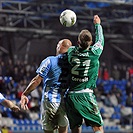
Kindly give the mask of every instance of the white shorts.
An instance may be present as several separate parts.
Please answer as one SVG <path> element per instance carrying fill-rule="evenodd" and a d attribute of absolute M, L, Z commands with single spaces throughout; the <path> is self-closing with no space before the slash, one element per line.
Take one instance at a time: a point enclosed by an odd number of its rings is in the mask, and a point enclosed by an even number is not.
<path fill-rule="evenodd" d="M 62 105 L 59 104 L 61 103 L 52 103 L 48 101 L 44 101 L 46 102 L 41 102 L 41 115 L 42 129 L 45 130 L 51 131 L 59 127 L 59 126 L 63 127 L 68 126 L 68 119 L 66 115 L 65 111 Z"/>

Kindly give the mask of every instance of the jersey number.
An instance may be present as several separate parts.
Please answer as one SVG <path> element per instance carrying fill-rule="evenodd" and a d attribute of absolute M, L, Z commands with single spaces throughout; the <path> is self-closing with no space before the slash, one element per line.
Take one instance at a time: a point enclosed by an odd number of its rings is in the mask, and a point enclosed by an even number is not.
<path fill-rule="evenodd" d="M 87 76 L 90 64 L 90 60 L 87 60 L 83 62 L 79 62 L 81 61 L 77 58 L 73 58 L 72 61 L 73 62 L 75 62 L 76 63 L 71 70 L 71 73 L 75 75 L 79 75 L 79 71 L 76 69 L 80 68 L 78 67 L 81 66 L 81 63 L 84 68 L 83 76 Z"/>

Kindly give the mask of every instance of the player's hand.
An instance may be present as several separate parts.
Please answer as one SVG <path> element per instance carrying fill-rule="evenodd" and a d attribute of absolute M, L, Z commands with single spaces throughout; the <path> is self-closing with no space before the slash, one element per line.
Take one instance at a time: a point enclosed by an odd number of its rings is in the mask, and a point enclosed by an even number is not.
<path fill-rule="evenodd" d="M 28 105 L 27 105 L 29 101 L 28 97 L 24 95 L 22 95 L 21 98 L 20 104 L 22 109 L 27 110 L 29 110 Z"/>
<path fill-rule="evenodd" d="M 101 22 L 101 21 L 98 15 L 94 15 L 94 21 L 93 19 L 94 23 L 95 24 L 100 24 Z"/>
<path fill-rule="evenodd" d="M 12 111 L 16 112 L 20 111 L 20 108 L 18 106 L 14 105 L 11 109 Z"/>

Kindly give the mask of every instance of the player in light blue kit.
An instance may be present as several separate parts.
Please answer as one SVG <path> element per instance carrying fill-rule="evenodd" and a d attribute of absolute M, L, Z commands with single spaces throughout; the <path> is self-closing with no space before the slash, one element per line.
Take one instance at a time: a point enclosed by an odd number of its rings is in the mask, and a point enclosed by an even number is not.
<path fill-rule="evenodd" d="M 0 93 L 0 104 L 1 104 L 6 107 L 11 109 L 12 111 L 17 112 L 21 109 L 11 101 L 7 99 Z"/>
<path fill-rule="evenodd" d="M 34 77 L 29 84 L 26 89 L 22 94 L 20 104 L 21 102 L 21 108 L 24 108 L 22 109 L 26 110 L 28 109 L 27 104 L 29 100 L 28 99 L 28 94 L 32 91 L 43 81 L 43 91 L 41 103 L 41 115 L 42 127 L 45 133 L 53 133 L 55 129 L 59 128 L 58 129 L 59 133 L 67 133 L 68 131 L 68 120 L 66 116 L 66 114 L 63 108 L 62 109 L 61 96 L 61 82 L 59 81 L 63 81 L 60 77 L 62 73 L 62 68 L 66 68 L 63 66 L 67 66 L 67 65 L 63 63 L 64 58 L 66 58 L 65 54 L 62 54 L 67 52 L 68 48 L 72 45 L 71 41 L 67 39 L 63 39 L 57 44 L 56 53 L 57 56 L 50 56 L 43 60 L 36 72 L 37 72 L 37 76 Z"/>

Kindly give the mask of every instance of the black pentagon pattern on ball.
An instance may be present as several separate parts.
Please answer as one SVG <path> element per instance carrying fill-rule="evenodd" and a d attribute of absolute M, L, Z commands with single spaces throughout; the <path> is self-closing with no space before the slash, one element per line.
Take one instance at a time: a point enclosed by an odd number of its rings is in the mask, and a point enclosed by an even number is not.
<path fill-rule="evenodd" d="M 66 26 L 67 22 L 68 21 L 64 21 L 63 24 L 63 26 Z"/>
<path fill-rule="evenodd" d="M 74 17 L 72 17 L 71 20 L 71 25 L 74 25 L 75 21 Z"/>

